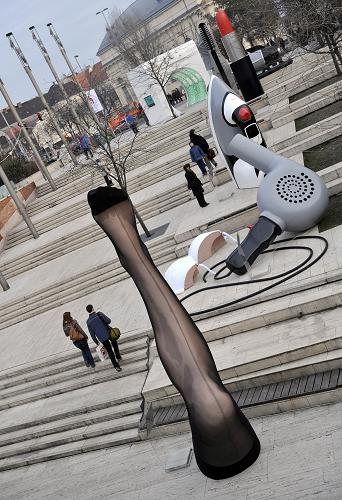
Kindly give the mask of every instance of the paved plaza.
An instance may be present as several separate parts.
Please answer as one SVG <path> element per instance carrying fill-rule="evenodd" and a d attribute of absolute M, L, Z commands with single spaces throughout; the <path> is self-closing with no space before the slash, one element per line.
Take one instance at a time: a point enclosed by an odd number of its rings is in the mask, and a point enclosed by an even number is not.
<path fill-rule="evenodd" d="M 324 232 L 317 226 L 306 232 L 300 243 L 311 248 L 315 259 L 325 247 L 319 236 L 326 238 L 329 249 L 312 267 L 273 288 L 232 306 L 226 303 L 261 290 L 274 276 L 288 271 L 308 255 L 302 248 L 262 255 L 252 268 L 253 276 L 270 280 L 240 285 L 247 277 L 231 277 L 219 283 L 235 284 L 200 293 L 183 302 L 189 312 L 220 309 L 196 315 L 196 322 L 209 344 L 221 378 L 252 423 L 261 441 L 262 452 L 256 463 L 245 472 L 229 480 L 214 482 L 200 474 L 193 457 L 189 467 L 166 472 L 166 466 L 179 452 L 191 449 L 191 438 L 184 404 L 164 371 L 157 352 L 147 311 L 133 282 L 121 267 L 113 247 L 92 219 L 86 200 L 87 190 L 104 183 L 101 176 L 87 168 L 85 161 L 78 172 L 56 169 L 53 174 L 59 187 L 55 193 L 41 180 L 37 182 L 37 198 L 29 204 L 28 211 L 41 236 L 33 241 L 22 221 L 10 233 L 0 257 L 0 267 L 12 288 L 0 294 L 1 321 L 0 350 L 0 497 L 6 499 L 69 499 L 162 500 L 172 498 L 182 500 L 309 499 L 336 500 L 342 498 L 341 462 L 342 380 L 342 336 L 340 327 L 342 299 L 342 226 L 327 220 Z M 149 154 L 135 159 L 128 174 L 128 190 L 149 228 L 160 233 L 146 242 L 153 259 L 162 273 L 178 258 L 186 255 L 192 239 L 203 232 L 218 229 L 243 237 L 258 218 L 255 189 L 237 191 L 219 158 L 214 185 L 203 177 L 207 208 L 201 209 L 186 187 L 182 165 L 188 161 L 188 133 L 194 127 L 213 144 L 205 107 L 187 110 L 182 117 L 145 131 L 136 140 Z M 303 151 L 342 135 L 341 112 L 301 130 L 296 130 L 295 120 L 336 100 L 341 81 L 315 93 L 314 86 L 328 78 L 333 66 L 325 55 L 309 55 L 297 58 L 292 65 L 263 79 L 266 97 L 253 106 L 269 147 L 303 164 Z M 68 310 L 86 330 L 86 304 L 90 303 L 107 314 L 121 330 L 122 373 L 116 373 L 108 362 L 99 363 L 91 373 L 84 365 L 79 353 L 63 334 L 62 315 Z M 335 163 L 319 171 L 332 198 L 342 193 L 342 156 Z M 226 258 L 235 246 L 228 242 L 205 263 L 210 266 Z M 215 284 L 211 277 L 205 286 L 201 273 L 190 292 Z M 313 93 L 290 104 L 289 97 L 312 87 Z M 291 238 L 293 247 L 299 245 L 296 235 L 286 233 L 280 238 Z"/>

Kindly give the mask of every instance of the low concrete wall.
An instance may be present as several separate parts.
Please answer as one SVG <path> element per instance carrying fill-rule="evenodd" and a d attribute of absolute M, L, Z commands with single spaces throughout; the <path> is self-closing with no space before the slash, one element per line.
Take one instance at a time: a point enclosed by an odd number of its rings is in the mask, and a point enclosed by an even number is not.
<path fill-rule="evenodd" d="M 14 227 L 19 223 L 21 219 L 21 215 L 19 214 L 15 205 L 10 196 L 0 200 L 0 251 L 4 244 L 6 237 L 10 230 Z M 22 188 L 16 192 L 25 206 L 27 204 L 36 198 L 36 186 L 34 182 L 32 182 Z"/>

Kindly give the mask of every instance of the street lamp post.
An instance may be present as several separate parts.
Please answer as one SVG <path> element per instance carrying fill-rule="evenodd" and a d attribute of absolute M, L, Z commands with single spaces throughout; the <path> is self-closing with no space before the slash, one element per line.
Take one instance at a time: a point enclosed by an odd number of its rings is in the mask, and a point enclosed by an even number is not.
<path fill-rule="evenodd" d="M 83 69 L 80 63 L 78 57 L 79 59 L 79 55 L 75 55 L 74 57 L 77 64 L 80 70 L 80 72 L 83 72 Z"/>
<path fill-rule="evenodd" d="M 95 123 L 99 129 L 101 129 L 101 125 L 95 112 L 82 86 L 76 76 L 75 72 L 65 48 L 59 36 L 52 23 L 48 23 L 47 26 L 49 29 L 50 34 L 55 41 L 68 67 L 75 82 L 78 86 L 81 94 L 89 110 L 89 111 L 93 118 Z"/>
<path fill-rule="evenodd" d="M 13 33 L 9 33 L 6 35 L 9 40 L 11 48 L 13 49 L 22 65 L 31 82 L 42 102 L 45 108 L 48 113 L 52 123 L 57 133 L 69 154 L 73 163 L 74 163 L 75 167 L 79 167 L 76 158 L 71 150 L 69 150 L 69 145 L 66 140 L 54 115 L 46 99 L 35 78 L 32 71 L 30 66 L 25 57 Z"/>
<path fill-rule="evenodd" d="M 19 125 L 33 153 L 36 162 L 39 169 L 44 177 L 49 183 L 52 189 L 56 191 L 57 187 L 49 172 L 44 163 L 37 149 L 24 125 L 24 124 L 11 99 L 0 77 L 0 91 L 4 98 L 16 121 Z"/>
<path fill-rule="evenodd" d="M 111 30 L 111 27 L 107 17 L 105 13 L 105 12 L 109 10 L 108 8 L 104 8 L 103 10 L 97 12 L 96 15 L 102 15 L 105 21 L 107 29 L 110 30 Z"/>
<path fill-rule="evenodd" d="M 59 87 L 69 107 L 73 117 L 75 121 L 76 126 L 80 127 L 79 118 L 76 112 L 69 96 L 59 76 L 57 71 L 52 63 L 51 57 L 50 56 L 37 30 L 33 25 L 29 29 L 31 32 L 33 40 L 36 42 L 49 68 L 55 79 L 55 80 Z"/>

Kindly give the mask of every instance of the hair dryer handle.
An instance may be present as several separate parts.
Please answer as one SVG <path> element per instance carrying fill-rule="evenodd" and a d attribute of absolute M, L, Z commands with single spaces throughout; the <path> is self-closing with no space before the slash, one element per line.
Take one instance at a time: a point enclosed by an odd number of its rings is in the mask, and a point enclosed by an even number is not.
<path fill-rule="evenodd" d="M 250 266 L 256 259 L 274 240 L 277 236 L 281 234 L 282 230 L 279 226 L 269 219 L 267 217 L 261 216 L 258 221 L 253 227 L 247 236 L 239 247 L 233 251 L 226 261 L 226 267 L 236 274 L 241 275 L 245 274 L 247 271 L 245 264 L 247 260 Z"/>

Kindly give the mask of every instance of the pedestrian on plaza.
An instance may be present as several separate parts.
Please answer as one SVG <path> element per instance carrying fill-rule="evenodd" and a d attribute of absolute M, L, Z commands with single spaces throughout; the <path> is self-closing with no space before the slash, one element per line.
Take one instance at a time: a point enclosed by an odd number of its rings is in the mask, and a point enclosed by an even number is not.
<path fill-rule="evenodd" d="M 88 343 L 88 337 L 80 326 L 77 321 L 72 318 L 70 312 L 65 312 L 63 315 L 63 329 L 66 336 L 73 342 L 74 346 L 81 350 L 83 357 L 85 365 L 89 367 L 95 368 L 95 362 L 90 350 Z"/>
<path fill-rule="evenodd" d="M 136 135 L 139 131 L 136 122 L 135 118 L 129 113 L 127 113 L 125 119 L 126 122 L 134 133 Z"/>
<path fill-rule="evenodd" d="M 190 141 L 191 141 L 196 145 L 197 145 L 201 148 L 204 153 L 204 160 L 208 169 L 209 173 L 209 174 L 212 178 L 213 175 L 213 166 L 217 166 L 217 163 L 214 159 L 214 152 L 210 147 L 208 143 L 204 137 L 198 134 L 196 134 L 196 130 L 195 129 L 191 129 L 189 134 L 190 136 Z"/>
<path fill-rule="evenodd" d="M 192 142 L 189 143 L 190 147 L 190 152 L 189 150 L 190 156 L 192 161 L 198 165 L 203 175 L 203 176 L 207 175 L 206 165 L 204 159 L 205 154 L 204 153 L 200 146 L 196 145 Z"/>
<path fill-rule="evenodd" d="M 118 362 L 118 361 L 122 360 L 117 341 L 111 338 L 110 334 L 111 330 L 110 326 L 111 319 L 102 312 L 95 312 L 95 311 L 92 305 L 87 305 L 86 309 L 89 315 L 87 322 L 87 326 L 90 334 L 94 342 L 98 345 L 100 343 L 104 346 L 115 369 L 119 372 L 122 370 Z M 112 348 L 112 347 L 114 348 L 114 353 Z"/>
<path fill-rule="evenodd" d="M 192 191 L 198 202 L 200 207 L 204 208 L 210 204 L 206 202 L 206 201 L 204 197 L 204 192 L 203 188 L 202 183 L 191 169 L 191 168 L 190 164 L 186 164 L 185 166 L 184 164 L 185 175 L 188 185 L 188 189 L 192 190 Z"/>
<path fill-rule="evenodd" d="M 80 139 L 80 145 L 87 159 L 89 159 L 89 154 L 92 158 L 94 156 L 92 150 L 90 138 L 86 135 L 82 135 Z"/>

